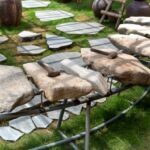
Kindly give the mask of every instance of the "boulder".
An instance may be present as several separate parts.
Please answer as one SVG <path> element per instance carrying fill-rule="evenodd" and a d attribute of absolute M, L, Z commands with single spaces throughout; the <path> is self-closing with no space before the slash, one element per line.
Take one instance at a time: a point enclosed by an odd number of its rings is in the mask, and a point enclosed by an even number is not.
<path fill-rule="evenodd" d="M 142 64 L 134 57 L 130 55 L 122 53 L 118 55 L 115 59 L 110 59 L 105 55 L 100 54 L 95 52 L 93 52 L 89 49 L 81 49 L 81 54 L 84 60 L 87 64 L 91 64 L 91 68 L 100 72 L 105 75 L 112 75 L 117 79 L 123 83 L 127 84 L 144 85 L 149 85 L 150 83 L 150 69 L 149 69 Z"/>
<path fill-rule="evenodd" d="M 62 99 L 71 98 L 77 98 L 81 96 L 85 95 L 91 92 L 92 91 L 92 87 L 91 84 L 81 78 L 66 74 L 67 73 L 62 73 L 58 76 L 54 77 L 48 77 L 48 72 L 38 64 L 36 63 L 26 63 L 28 64 L 24 64 L 23 67 L 25 71 L 28 75 L 31 75 L 34 81 L 34 82 L 39 88 L 44 90 L 46 98 L 50 101 L 52 102 L 57 101 Z"/>
<path fill-rule="evenodd" d="M 15 107 L 19 105 L 23 104 L 31 100 L 34 95 L 32 86 L 30 82 L 27 79 L 25 75 L 21 69 L 17 67 L 2 65 L 0 65 L 0 101 L 0 112 L 7 112 L 11 110 Z"/>

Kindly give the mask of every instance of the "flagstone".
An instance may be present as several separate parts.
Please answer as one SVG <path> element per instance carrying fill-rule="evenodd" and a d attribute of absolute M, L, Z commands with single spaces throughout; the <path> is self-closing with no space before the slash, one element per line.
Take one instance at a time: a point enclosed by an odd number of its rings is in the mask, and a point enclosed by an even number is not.
<path fill-rule="evenodd" d="M 6 36 L 0 36 L 0 44 L 4 43 L 8 41 L 8 37 Z"/>
<path fill-rule="evenodd" d="M 4 55 L 0 54 L 0 62 L 6 61 L 7 59 Z"/>

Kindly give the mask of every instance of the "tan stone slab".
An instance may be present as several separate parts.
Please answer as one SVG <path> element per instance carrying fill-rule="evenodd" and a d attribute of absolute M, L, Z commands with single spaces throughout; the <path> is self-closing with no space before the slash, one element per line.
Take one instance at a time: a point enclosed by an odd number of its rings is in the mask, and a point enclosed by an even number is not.
<path fill-rule="evenodd" d="M 44 90 L 46 98 L 51 101 L 56 101 L 61 99 L 70 98 L 77 98 L 81 96 L 85 95 L 91 92 L 92 88 L 91 84 L 84 80 L 74 76 L 66 74 L 67 73 L 60 73 L 62 74 L 56 77 L 48 77 L 48 72 L 41 67 L 41 66 L 36 63 L 26 63 L 28 64 L 24 64 L 23 67 L 27 74 L 31 75 L 34 81 L 39 88 Z"/>
<path fill-rule="evenodd" d="M 142 64 L 134 57 L 130 55 L 122 53 L 123 54 L 118 54 L 118 57 L 114 59 L 109 59 L 108 56 L 93 52 L 89 49 L 81 49 L 81 54 L 84 60 L 87 64 L 91 64 L 91 67 L 96 70 L 101 72 L 103 74 L 108 75 L 112 75 L 118 79 L 120 81 L 127 84 L 132 84 L 145 85 L 149 85 L 150 83 L 150 69 L 149 69 Z"/>

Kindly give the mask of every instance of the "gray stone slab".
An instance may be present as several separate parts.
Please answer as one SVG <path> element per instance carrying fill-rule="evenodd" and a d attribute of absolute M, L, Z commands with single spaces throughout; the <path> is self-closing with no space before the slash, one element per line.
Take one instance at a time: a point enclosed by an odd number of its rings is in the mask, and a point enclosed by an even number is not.
<path fill-rule="evenodd" d="M 57 120 L 59 119 L 59 117 L 61 110 L 57 110 L 53 111 L 47 112 L 47 116 L 52 119 Z M 65 111 L 63 118 L 63 120 L 67 120 L 69 118 L 69 114 L 66 112 Z"/>
<path fill-rule="evenodd" d="M 5 36 L 0 36 L 0 44 L 4 43 L 8 41 L 8 38 Z"/>
<path fill-rule="evenodd" d="M 27 134 L 30 133 L 35 129 L 36 129 L 35 125 L 34 125 L 30 116 L 22 116 L 24 117 L 20 117 L 16 119 L 9 121 L 9 126 L 10 126 L 16 129 L 21 131 L 22 132 Z"/>
<path fill-rule="evenodd" d="M 71 13 L 61 10 L 44 10 L 42 11 L 36 11 L 36 13 L 35 14 L 38 19 L 40 19 L 40 21 L 45 22 L 46 21 L 50 21 L 62 19 L 73 17 L 75 16 Z"/>
<path fill-rule="evenodd" d="M 41 33 L 37 33 L 29 31 L 23 31 L 18 34 L 18 35 L 21 42 L 25 42 L 30 41 L 37 39 L 41 39 L 42 38 L 42 34 Z"/>
<path fill-rule="evenodd" d="M 91 107 L 94 107 L 96 105 L 96 101 L 92 101 L 91 103 Z M 86 108 L 86 104 L 87 103 L 83 104 L 83 108 Z"/>
<path fill-rule="evenodd" d="M 0 62 L 6 61 L 7 59 L 4 55 L 0 54 Z"/>
<path fill-rule="evenodd" d="M 73 43 L 73 41 L 64 37 L 53 35 L 46 34 L 46 37 L 47 43 L 50 49 L 57 49 L 69 46 Z"/>
<path fill-rule="evenodd" d="M 98 103 L 103 103 L 107 100 L 105 96 L 104 98 L 102 98 L 95 101 Z"/>
<path fill-rule="evenodd" d="M 46 128 L 51 124 L 53 120 L 52 119 L 47 117 L 44 115 L 40 115 L 32 117 L 32 119 L 34 123 L 37 128 Z"/>
<path fill-rule="evenodd" d="M 25 8 L 33 8 L 46 7 L 52 2 L 48 1 L 36 0 L 35 0 L 23 0 L 22 3 L 22 7 Z"/>
<path fill-rule="evenodd" d="M 118 50 L 118 48 L 112 44 L 110 40 L 107 38 L 103 38 L 99 39 L 96 39 L 88 40 L 91 48 L 92 50 L 97 52 L 97 51 L 103 54 L 109 54 L 113 52 L 117 52 Z"/>
<path fill-rule="evenodd" d="M 35 45 L 25 45 L 23 46 L 18 46 L 17 48 L 17 52 L 18 54 L 27 55 L 37 55 L 42 53 L 47 50 L 43 48 Z"/>
<path fill-rule="evenodd" d="M 80 114 L 82 110 L 83 105 L 82 104 L 80 105 L 71 107 L 64 109 L 67 111 L 71 113 L 76 115 L 80 115 Z"/>
<path fill-rule="evenodd" d="M 4 126 L 6 127 L 0 127 L 0 136 L 3 140 L 10 141 L 17 141 L 22 135 L 23 137 L 23 133 L 20 132 L 8 126 Z"/>
<path fill-rule="evenodd" d="M 70 34 L 95 34 L 104 29 L 104 26 L 96 22 L 68 22 L 70 23 L 66 23 L 58 25 L 56 27 L 57 30 Z"/>

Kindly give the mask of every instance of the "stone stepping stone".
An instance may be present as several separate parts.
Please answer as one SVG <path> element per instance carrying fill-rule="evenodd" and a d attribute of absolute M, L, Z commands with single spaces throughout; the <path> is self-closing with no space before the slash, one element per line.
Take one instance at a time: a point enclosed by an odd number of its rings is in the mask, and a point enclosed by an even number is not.
<path fill-rule="evenodd" d="M 4 36 L 0 36 L 0 44 L 4 43 L 8 41 L 8 37 Z"/>
<path fill-rule="evenodd" d="M 6 126 L 4 127 L 0 127 L 0 137 L 4 140 L 9 141 L 13 141 L 14 142 L 18 140 L 22 135 L 23 137 L 23 133 L 20 132 L 8 126 L 9 127 Z"/>
<path fill-rule="evenodd" d="M 71 13 L 61 10 L 44 10 L 42 11 L 36 11 L 35 15 L 36 15 L 37 18 L 41 20 L 40 21 L 44 22 L 49 21 L 57 20 L 62 19 L 73 17 L 75 16 Z"/>
<path fill-rule="evenodd" d="M 76 115 L 80 115 L 80 114 L 82 110 L 83 105 L 82 104 L 80 105 L 66 108 L 65 110 L 71 113 Z"/>
<path fill-rule="evenodd" d="M 104 29 L 104 26 L 96 22 L 68 22 L 70 23 L 66 23 L 58 25 L 56 27 L 57 30 L 70 34 L 82 34 L 80 35 L 85 34 L 95 34 Z"/>
<path fill-rule="evenodd" d="M 22 7 L 25 8 L 33 8 L 46 7 L 52 2 L 48 1 L 36 0 L 25 0 L 23 1 L 22 2 Z"/>
<path fill-rule="evenodd" d="M 127 18 L 123 21 L 126 23 L 130 23 L 144 25 L 150 25 L 150 17 L 132 17 L 134 16 Z"/>
<path fill-rule="evenodd" d="M 64 37 L 53 35 L 46 34 L 46 37 L 47 43 L 50 49 L 57 49 L 69 46 L 73 43 L 73 41 Z"/>
<path fill-rule="evenodd" d="M 48 112 L 47 111 L 47 116 L 52 119 L 57 120 L 58 120 L 61 112 L 61 110 L 56 110 Z M 67 120 L 69 118 L 69 114 L 66 112 L 64 112 L 63 120 Z"/>
<path fill-rule="evenodd" d="M 114 46 L 108 38 L 102 38 L 100 39 L 96 39 L 88 40 L 91 48 L 93 51 L 97 52 L 97 51 L 103 54 L 109 54 L 113 52 L 117 52 L 118 50 L 118 48 Z"/>
<path fill-rule="evenodd" d="M 98 103 L 103 103 L 107 100 L 105 96 L 104 98 L 102 98 L 95 101 Z"/>
<path fill-rule="evenodd" d="M 32 117 L 32 119 L 34 123 L 37 128 L 46 128 L 51 124 L 53 120 L 52 119 L 47 117 L 43 115 L 40 115 Z"/>
<path fill-rule="evenodd" d="M 96 101 L 92 101 L 91 103 L 91 107 L 94 107 L 96 105 Z M 83 108 L 86 108 L 86 103 L 84 103 L 83 106 Z"/>
<path fill-rule="evenodd" d="M 2 62 L 8 59 L 4 56 L 5 55 L 0 54 L 0 62 Z"/>
<path fill-rule="evenodd" d="M 42 34 L 41 33 L 37 33 L 29 31 L 23 31 L 18 34 L 18 35 L 21 42 L 25 42 L 30 41 L 37 39 L 41 39 L 42 38 Z"/>
<path fill-rule="evenodd" d="M 59 53 L 51 55 L 48 56 L 42 59 L 43 62 L 48 64 L 54 68 L 59 71 L 60 70 L 62 70 L 60 62 L 65 59 L 70 59 L 74 62 L 81 66 L 85 66 L 85 64 L 82 58 L 81 59 L 81 54 L 78 52 L 62 52 L 64 53 Z"/>
<path fill-rule="evenodd" d="M 24 117 L 20 117 L 16 119 L 9 121 L 9 126 L 10 126 L 14 128 L 21 131 L 22 132 L 27 134 L 31 133 L 34 129 L 36 129 L 35 125 L 34 125 L 30 116 L 22 116 Z"/>
<path fill-rule="evenodd" d="M 46 51 L 47 50 L 39 46 L 33 45 L 26 45 L 24 46 L 18 46 L 17 49 L 17 54 L 26 55 L 37 55 L 42 53 Z"/>

